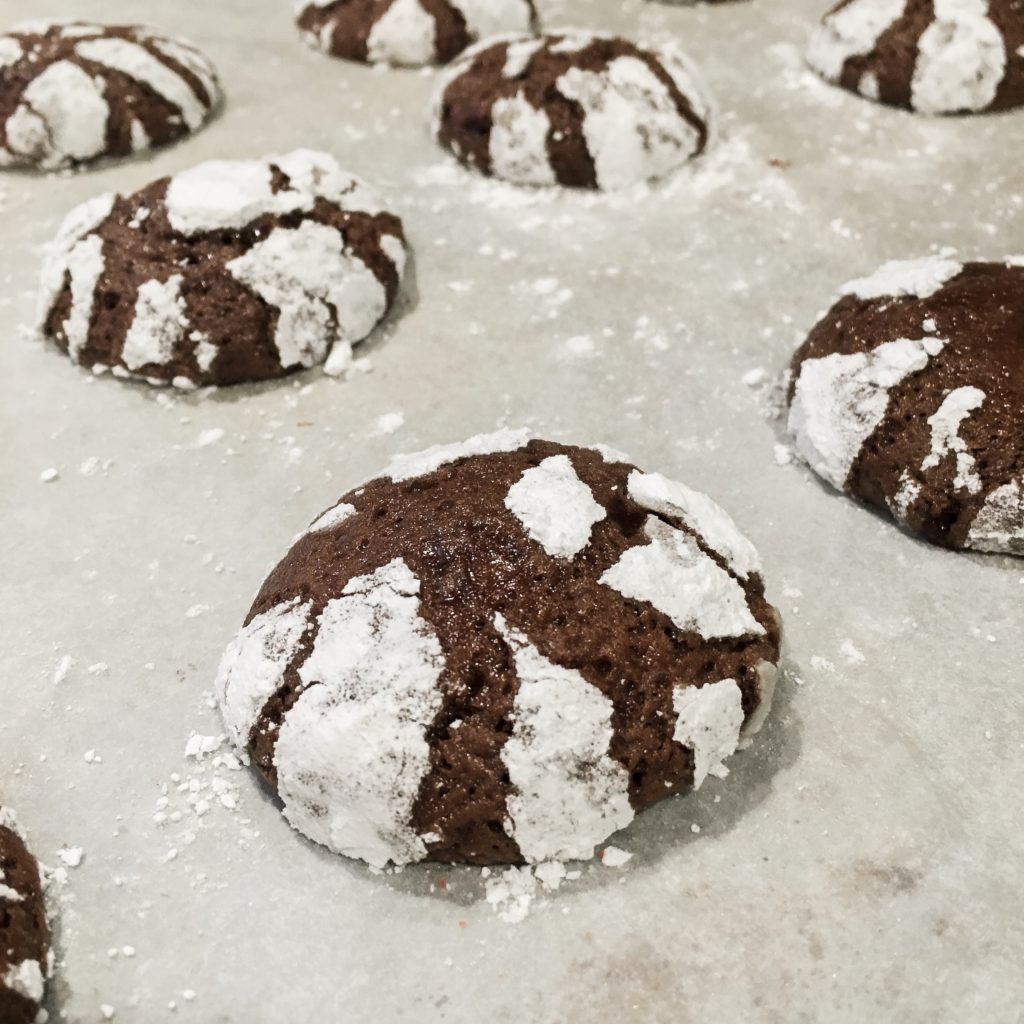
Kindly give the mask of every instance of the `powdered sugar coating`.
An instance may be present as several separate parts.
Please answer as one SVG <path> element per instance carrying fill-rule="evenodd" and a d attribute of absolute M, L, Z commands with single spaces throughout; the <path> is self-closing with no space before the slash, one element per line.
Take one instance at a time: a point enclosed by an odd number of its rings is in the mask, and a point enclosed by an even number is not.
<path fill-rule="evenodd" d="M 905 0 L 851 0 L 828 13 L 812 36 L 807 52 L 808 64 L 826 79 L 871 98 L 928 114 L 968 113 L 1020 105 L 1024 100 L 1018 87 L 1011 86 L 1001 95 L 1002 86 L 1008 81 L 1010 55 L 1000 18 L 1012 26 L 1021 17 L 1012 4 L 995 0 L 938 0 L 927 8 L 908 4 Z"/>
<path fill-rule="evenodd" d="M 563 184 L 612 190 L 667 175 L 704 149 L 707 139 L 708 100 L 687 58 L 673 48 L 645 49 L 615 37 L 578 29 L 566 29 L 538 38 L 518 33 L 489 38 L 466 51 L 441 77 L 433 105 L 433 126 L 441 141 L 462 160 L 503 179 L 525 185 Z M 486 122 L 486 135 L 473 127 Z"/>
<path fill-rule="evenodd" d="M 398 482 L 427 474 L 443 466 L 472 456 L 511 451 L 524 446 L 529 440 L 529 430 L 504 428 L 489 434 L 477 435 L 463 442 L 447 445 L 437 445 L 420 452 L 396 456 L 383 473 L 393 481 Z"/>
<path fill-rule="evenodd" d="M 305 533 L 319 532 L 331 529 L 355 513 L 355 506 L 342 502 L 321 514 L 307 529 Z"/>
<path fill-rule="evenodd" d="M 228 646 L 221 660 L 214 688 L 228 734 L 237 746 L 244 746 L 265 702 L 281 685 L 286 668 L 295 656 L 309 625 L 310 604 L 293 599 L 255 618 L 240 630 Z"/>
<path fill-rule="evenodd" d="M 572 68 L 558 80 L 557 87 L 563 96 L 578 103 L 584 111 L 583 130 L 595 167 L 598 187 L 607 190 L 623 188 L 644 180 L 662 177 L 699 152 L 702 137 L 692 124 L 680 116 L 671 93 L 645 63 L 629 56 L 614 59 L 601 73 Z"/>
<path fill-rule="evenodd" d="M 444 665 L 441 647 L 429 625 L 419 615 L 419 581 L 400 558 L 363 577 L 354 578 L 320 615 L 314 648 L 298 672 L 306 687 L 282 723 L 274 756 L 287 820 L 300 831 L 331 849 L 381 867 L 390 862 L 404 864 L 422 859 L 427 853 L 424 841 L 408 825 L 411 809 L 428 766 L 429 748 L 424 734 L 441 702 L 437 682 Z"/>
<path fill-rule="evenodd" d="M 104 26 L 71 21 L 64 23 L 22 23 L 0 38 L 0 82 L 8 75 L 18 101 L 4 123 L 0 123 L 0 165 L 33 166 L 49 170 L 88 162 L 107 155 L 121 156 L 160 144 L 201 127 L 221 100 L 220 88 L 214 68 L 198 50 L 181 40 L 161 36 L 136 26 Z M 149 131 L 141 121 L 148 118 Z"/>
<path fill-rule="evenodd" d="M 864 300 L 886 297 L 898 298 L 907 296 L 925 298 L 931 296 L 962 271 L 963 264 L 946 256 L 936 255 L 907 260 L 894 260 L 885 263 L 871 275 L 847 282 L 841 289 L 842 294 L 853 295 Z"/>
<path fill-rule="evenodd" d="M 332 343 L 352 344 L 365 338 L 388 307 L 386 290 L 364 262 L 346 251 L 344 235 L 332 227 L 307 221 L 296 229 L 278 228 L 242 256 L 226 265 L 229 272 L 279 310 L 274 339 L 282 367 L 311 366 L 324 360 Z"/>
<path fill-rule="evenodd" d="M 694 752 L 694 788 L 699 789 L 708 774 L 716 770 L 738 747 L 744 719 L 741 690 L 734 679 L 726 679 L 698 687 L 683 687 L 675 689 L 673 703 L 677 717 L 674 732 L 674 739 Z"/>
<path fill-rule="evenodd" d="M 662 515 L 681 518 L 693 531 L 701 536 L 710 548 L 723 557 L 734 571 L 744 578 L 761 569 L 760 558 L 752 543 L 740 533 L 732 519 L 720 506 L 707 496 L 659 474 L 633 471 L 628 480 L 628 495 L 641 506 Z"/>
<path fill-rule="evenodd" d="M 952 390 L 944 399 L 940 407 L 927 421 L 932 431 L 931 450 L 922 464 L 922 470 L 935 469 L 948 454 L 955 456 L 957 469 L 954 485 L 957 489 L 964 488 L 974 495 L 980 491 L 982 482 L 975 471 L 975 459 L 967 450 L 965 443 L 959 435 L 960 426 L 969 415 L 981 407 L 986 397 L 985 392 L 973 386 L 966 386 Z"/>
<path fill-rule="evenodd" d="M 557 558 L 572 559 L 589 544 L 592 527 L 607 515 L 604 507 L 596 502 L 590 489 L 577 476 L 571 462 L 566 455 L 550 457 L 526 472 L 508 492 L 505 505 L 521 523 L 531 537 L 543 546 L 548 553 Z"/>
<path fill-rule="evenodd" d="M 937 114 L 960 111 L 981 111 L 991 106 L 1006 72 L 1007 56 L 1004 35 L 989 16 L 989 3 L 985 0 L 934 0 L 934 20 L 926 29 L 918 43 L 918 56 L 911 85 L 911 103 L 913 108 L 924 113 Z"/>
<path fill-rule="evenodd" d="M 118 376 L 143 376 L 148 382 L 192 386 L 274 376 L 325 361 L 334 346 L 336 356 L 366 338 L 393 301 L 407 260 L 400 222 L 385 210 L 368 185 L 341 169 L 329 154 L 302 149 L 282 156 L 243 161 L 209 161 L 153 184 L 130 197 L 101 196 L 70 213 L 44 262 L 39 301 L 40 328 L 65 344 L 71 357 L 80 358 L 96 316 L 100 350 L 89 365 L 110 365 Z M 203 297 L 220 287 L 218 276 L 232 279 L 233 297 L 221 303 L 225 309 L 247 298 L 252 311 L 245 330 L 273 330 L 272 343 L 224 330 L 224 314 L 211 318 Z M 163 254 L 167 277 L 135 282 L 132 248 L 154 223 L 154 209 L 171 229 L 147 249 L 147 267 Z M 135 312 L 126 329 L 117 318 L 123 341 L 103 327 L 103 320 L 117 309 L 96 301 L 108 261 L 122 279 L 113 290 L 115 301 L 132 301 Z M 239 246 L 233 237 L 213 239 L 226 253 L 206 252 L 201 263 L 190 256 L 189 240 L 220 232 L 243 231 L 260 219 L 300 215 L 298 225 L 263 225 Z M 72 291 L 71 314 L 55 325 L 50 318 L 66 287 Z M 230 346 L 230 378 L 222 381 L 217 359 L 224 345 Z M 238 346 L 251 345 L 253 369 L 248 368 Z M 263 307 L 274 311 L 269 323 L 258 315 Z"/>
<path fill-rule="evenodd" d="M 295 5 L 296 16 L 307 42 L 327 52 L 347 59 L 409 67 L 417 67 L 450 60 L 469 45 L 479 39 L 510 31 L 529 31 L 536 15 L 530 0 L 387 0 L 357 9 L 352 5 L 336 5 L 319 0 L 299 0 Z"/>
<path fill-rule="evenodd" d="M 24 960 L 8 969 L 2 979 L 2 984 L 12 991 L 35 1003 L 41 1002 L 45 992 L 45 975 L 39 962 L 34 960 Z"/>
<path fill-rule="evenodd" d="M 930 338 L 922 340 L 898 339 L 878 346 L 869 352 L 846 355 L 834 353 L 820 359 L 808 359 L 801 364 L 789 413 L 788 425 L 800 456 L 819 474 L 840 490 L 844 488 L 851 468 L 864 442 L 883 420 L 888 407 L 890 390 L 909 376 L 924 369 L 930 357 L 938 353 L 946 343 L 940 339 Z"/>
<path fill-rule="evenodd" d="M 704 639 L 764 635 L 764 629 L 751 613 L 743 590 L 731 576 L 702 551 L 693 537 L 652 516 L 646 520 L 644 531 L 649 540 L 648 544 L 626 550 L 617 563 L 602 575 L 601 582 L 628 598 L 648 602 L 668 616 L 680 630 L 697 632 Z"/>
<path fill-rule="evenodd" d="M 628 798 L 629 777 L 624 768 L 610 757 L 612 703 L 577 672 L 559 666 L 544 658 L 522 633 L 512 628 L 499 613 L 494 624 L 513 652 L 520 684 L 515 703 L 512 735 L 502 748 L 501 757 L 516 791 L 509 797 L 507 831 L 513 836 L 528 863 L 556 859 L 582 859 L 592 857 L 595 847 L 632 820 L 634 813 Z"/>

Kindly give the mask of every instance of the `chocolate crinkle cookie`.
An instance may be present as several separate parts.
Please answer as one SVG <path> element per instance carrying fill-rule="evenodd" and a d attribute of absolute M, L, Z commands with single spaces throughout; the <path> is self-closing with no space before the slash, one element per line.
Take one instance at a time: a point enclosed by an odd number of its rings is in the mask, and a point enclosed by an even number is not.
<path fill-rule="evenodd" d="M 536 27 L 536 15 L 533 0 L 311 0 L 300 0 L 296 5 L 297 20 L 304 36 L 311 44 L 334 56 L 356 61 L 411 66 L 446 63 L 479 39 L 500 33 L 529 31 Z"/>
<path fill-rule="evenodd" d="M 201 127 L 222 100 L 216 71 L 208 59 L 190 43 L 138 26 L 65 22 L 22 22 L 0 38 L 0 166 L 35 167 L 48 170 L 86 163 L 104 157 L 121 157 L 170 142 Z"/>
<path fill-rule="evenodd" d="M 434 131 L 441 143 L 465 164 L 517 184 L 613 189 L 664 176 L 701 152 L 707 145 L 709 106 L 689 60 L 673 47 L 643 48 L 620 38 L 573 30 L 536 37 L 521 35 L 485 40 L 465 53 L 445 71 L 434 101 Z"/>
<path fill-rule="evenodd" d="M 301 150 L 283 156 L 244 161 L 211 161 L 155 182 L 128 196 L 103 195 L 77 207 L 66 219 L 44 265 L 39 306 L 41 329 L 77 362 L 97 373 L 111 370 L 116 376 L 178 386 L 223 385 L 273 378 L 327 360 L 326 371 L 339 374 L 351 365 L 352 346 L 368 335 L 396 297 L 407 254 L 401 221 L 383 207 L 373 191 L 323 153 Z"/>
<path fill-rule="evenodd" d="M 961 262 L 943 255 L 887 264 L 870 277 L 847 283 L 839 300 L 813 329 L 793 360 L 788 424 L 800 456 L 828 483 L 883 510 L 929 541 L 945 546 L 1024 555 L 1024 257 L 1000 262 Z"/>
<path fill-rule="evenodd" d="M 53 960 L 44 902 L 43 886 L 38 863 L 27 848 L 12 811 L 0 806 L 0 1024 L 40 1024 L 47 1019 L 46 1012 L 41 1009 L 46 983 L 52 974 Z"/>
<path fill-rule="evenodd" d="M 806 56 L 811 67 L 827 80 L 874 100 L 928 114 L 951 114 L 999 110 L 1024 105 L 1024 2 L 1020 0 L 845 0 L 828 13 L 812 37 Z"/>
<path fill-rule="evenodd" d="M 496 864 L 584 858 L 644 808 L 726 771 L 722 763 L 764 720 L 774 688 L 780 641 L 779 619 L 765 597 L 757 553 L 724 512 L 707 497 L 656 473 L 643 473 L 613 453 L 529 439 L 524 431 L 507 430 L 396 459 L 381 476 L 353 491 L 311 524 L 264 583 L 244 625 L 224 655 L 215 687 L 227 729 L 276 790 L 293 827 L 335 851 L 377 866 L 426 860 Z"/>

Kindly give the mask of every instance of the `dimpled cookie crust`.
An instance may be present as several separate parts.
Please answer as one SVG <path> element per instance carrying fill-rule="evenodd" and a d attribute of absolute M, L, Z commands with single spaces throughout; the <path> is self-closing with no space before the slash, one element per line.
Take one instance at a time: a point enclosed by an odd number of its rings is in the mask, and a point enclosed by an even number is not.
<path fill-rule="evenodd" d="M 537 23 L 533 0 L 312 0 L 300 0 L 296 5 L 298 23 L 305 39 L 314 46 L 334 56 L 361 62 L 414 66 L 448 62 L 476 41 L 499 33 L 531 31 Z"/>
<path fill-rule="evenodd" d="M 886 264 L 873 275 L 847 284 L 840 299 L 814 328 L 793 359 L 788 423 L 800 456 L 830 484 L 884 511 L 929 541 L 949 547 L 1024 555 L 1024 258 L 1011 258 L 1002 263 L 962 262 L 942 256 Z"/>
<path fill-rule="evenodd" d="M 702 151 L 707 145 L 709 106 L 689 61 L 674 48 L 645 49 L 623 39 L 573 29 L 537 37 L 521 35 L 487 40 L 470 49 L 444 71 L 434 102 L 434 131 L 440 142 L 465 164 L 517 184 L 617 189 L 666 175 Z"/>
<path fill-rule="evenodd" d="M 327 360 L 327 372 L 342 372 L 351 362 L 351 347 L 369 334 L 397 295 L 407 253 L 401 223 L 363 182 L 344 171 L 326 154 L 302 150 L 282 156 L 250 161 L 211 161 L 155 182 L 129 196 L 102 195 L 78 207 L 67 218 L 44 263 L 39 304 L 40 329 L 76 362 L 96 372 L 184 387 L 223 385 L 274 378 Z"/>
<path fill-rule="evenodd" d="M 356 489 L 313 522 L 267 579 L 237 636 L 224 654 L 215 688 L 228 732 L 276 790 L 293 827 L 337 852 L 380 866 L 428 860 L 490 864 L 585 858 L 640 810 L 725 770 L 722 763 L 767 715 L 779 658 L 780 622 L 764 595 L 757 552 L 709 498 L 656 474 L 642 473 L 612 453 L 532 440 L 522 431 L 506 431 L 396 459 L 383 475 Z"/>
<path fill-rule="evenodd" d="M 82 164 L 104 157 L 122 157 L 171 142 L 201 127 L 222 100 L 215 67 L 192 44 L 139 26 L 105 25 L 71 21 L 58 23 L 22 22 L 0 38 L 0 166 L 38 167 L 46 170 Z"/>
<path fill-rule="evenodd" d="M 38 1018 L 47 980 L 51 975 L 53 961 L 44 904 L 43 888 L 38 864 L 25 845 L 12 812 L 0 806 L 0 1024 L 33 1024 Z"/>
<path fill-rule="evenodd" d="M 806 56 L 811 67 L 827 80 L 875 101 L 928 114 L 949 114 L 1000 110 L 1024 105 L 1024 2 L 1020 0 L 845 0 L 827 14 L 812 37 Z"/>

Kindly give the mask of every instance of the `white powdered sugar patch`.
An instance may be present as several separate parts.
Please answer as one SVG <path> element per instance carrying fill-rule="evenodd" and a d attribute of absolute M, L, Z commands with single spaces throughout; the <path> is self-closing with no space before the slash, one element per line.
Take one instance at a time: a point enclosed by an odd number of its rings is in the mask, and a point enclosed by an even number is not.
<path fill-rule="evenodd" d="M 967 546 L 976 550 L 1000 553 L 1024 554 L 1024 490 L 1019 480 L 1014 480 L 992 491 L 972 523 L 967 540 Z"/>
<path fill-rule="evenodd" d="M 837 81 L 841 75 L 848 58 L 870 54 L 880 38 L 902 15 L 906 6 L 906 0 L 854 0 L 839 10 L 829 14 L 812 35 L 807 52 L 807 63 L 828 81 Z"/>
<path fill-rule="evenodd" d="M 23 58 L 25 52 L 19 41 L 10 36 L 0 36 L 0 69 L 6 68 L 15 64 Z"/>
<path fill-rule="evenodd" d="M 845 355 L 834 353 L 822 358 L 805 360 L 800 367 L 788 421 L 788 429 L 793 436 L 798 453 L 812 469 L 839 489 L 843 489 L 852 466 L 866 440 L 884 419 L 891 389 L 913 374 L 925 368 L 930 358 L 942 350 L 946 342 L 936 337 L 921 340 L 899 339 L 883 344 L 868 352 Z"/>
<path fill-rule="evenodd" d="M 228 733 L 236 747 L 244 748 L 248 742 L 250 732 L 267 700 L 282 684 L 285 670 L 296 654 L 308 626 L 309 603 L 300 604 L 298 597 L 293 599 L 257 616 L 236 635 L 222 656 L 214 689 Z"/>
<path fill-rule="evenodd" d="M 93 311 L 95 290 L 104 269 L 103 242 L 98 235 L 90 235 L 72 247 L 66 258 L 66 268 L 70 275 L 71 305 L 68 317 L 63 326 L 71 357 L 75 357 L 86 344 Z"/>
<path fill-rule="evenodd" d="M 373 25 L 367 39 L 367 54 L 369 61 L 411 66 L 427 64 L 433 60 L 436 50 L 436 24 L 433 16 L 426 11 L 419 0 L 394 0 Z"/>
<path fill-rule="evenodd" d="M 520 38 L 510 42 L 506 50 L 506 58 L 502 73 L 505 78 L 514 78 L 526 71 L 533 56 L 545 45 L 542 38 Z"/>
<path fill-rule="evenodd" d="M 610 757 L 612 702 L 577 672 L 551 663 L 498 613 L 494 624 L 513 652 L 520 685 L 514 702 L 512 734 L 500 752 L 515 791 L 508 797 L 506 831 L 515 840 L 524 858 L 529 862 L 592 858 L 596 846 L 632 820 L 634 813 L 628 799 L 629 776 L 625 768 Z"/>
<path fill-rule="evenodd" d="M 864 300 L 907 297 L 926 298 L 934 294 L 963 270 L 962 263 L 943 255 L 934 255 L 917 259 L 889 261 L 869 276 L 847 282 L 841 289 L 842 295 L 852 295 Z"/>
<path fill-rule="evenodd" d="M 34 960 L 25 960 L 10 967 L 5 973 L 2 980 L 5 987 L 14 992 L 35 1003 L 42 1002 L 45 990 L 45 975 L 39 962 Z"/>
<path fill-rule="evenodd" d="M 327 531 L 347 519 L 356 512 L 355 506 L 343 502 L 322 513 L 296 540 L 303 536 L 317 532 Z"/>
<path fill-rule="evenodd" d="M 911 84 L 911 103 L 915 110 L 932 114 L 983 110 L 993 102 L 1007 69 L 1007 53 L 1003 33 L 990 17 L 988 0 L 934 0 L 934 19 L 925 30 L 918 43 L 918 54 Z"/>
<path fill-rule="evenodd" d="M 668 89 L 642 60 L 632 57 L 617 57 L 605 69 L 595 72 L 572 67 L 558 79 L 557 88 L 562 95 L 579 103 L 584 110 L 583 131 L 595 168 L 598 187 L 609 190 L 624 188 L 644 180 L 661 177 L 682 164 L 697 151 L 699 140 L 698 132 L 678 111 Z"/>
<path fill-rule="evenodd" d="M 370 574 L 352 579 L 339 597 L 328 602 L 320 616 L 314 648 L 298 672 L 306 688 L 284 718 L 275 752 L 279 791 L 288 821 L 303 834 L 335 851 L 382 868 L 390 861 L 399 865 L 421 860 L 428 853 L 424 839 L 413 831 L 408 821 L 424 775 L 429 770 L 429 746 L 424 735 L 442 703 L 438 680 L 445 664 L 440 644 L 430 625 L 420 616 L 419 581 L 400 557 Z"/>
<path fill-rule="evenodd" d="M 121 72 L 146 86 L 171 104 L 179 108 L 186 126 L 192 131 L 201 126 L 207 115 L 207 108 L 198 98 L 186 80 L 142 46 L 122 38 L 99 38 L 84 41 L 76 44 L 75 53 L 87 60 L 92 61 Z"/>
<path fill-rule="evenodd" d="M 272 174 L 269 162 L 213 160 L 205 162 L 175 175 L 170 180 L 165 197 L 168 219 L 174 229 L 188 235 L 224 229 L 240 229 L 263 214 L 282 214 L 310 210 L 316 197 L 309 191 L 288 189 L 275 193 L 272 189 Z"/>
<path fill-rule="evenodd" d="M 590 489 L 577 475 L 570 459 L 565 454 L 548 457 L 537 466 L 526 470 L 508 492 L 504 504 L 522 524 L 529 536 L 543 547 L 547 553 L 557 558 L 571 559 L 588 545 L 594 524 L 605 518 L 606 510 L 594 498 Z"/>
<path fill-rule="evenodd" d="M 146 364 L 163 364 L 171 359 L 175 347 L 184 336 L 187 326 L 185 302 L 181 295 L 182 275 L 174 275 L 165 282 L 150 280 L 140 286 L 132 323 L 127 333 L 121 355 L 124 365 L 131 370 L 137 370 Z"/>
<path fill-rule="evenodd" d="M 725 759 L 736 752 L 740 739 L 740 733 L 743 723 L 742 692 L 733 678 L 699 686 L 677 687 L 673 692 L 673 705 L 677 718 L 673 736 L 675 741 L 691 749 L 694 757 L 694 789 L 699 789 L 708 774 L 715 773 Z"/>
<path fill-rule="evenodd" d="M 395 482 L 399 482 L 428 474 L 443 466 L 472 456 L 514 451 L 524 447 L 529 442 L 529 430 L 504 428 L 489 434 L 477 435 L 463 442 L 447 445 L 436 445 L 421 452 L 396 456 L 381 475 Z"/>
<path fill-rule="evenodd" d="M 68 162 L 89 160 L 101 154 L 106 146 L 106 131 L 109 109 L 102 86 L 83 69 L 68 61 L 58 61 L 47 68 L 26 87 L 16 108 L 6 121 L 7 148 L 18 157 L 27 159 L 45 169 L 58 167 Z"/>
<path fill-rule="evenodd" d="M 921 493 L 921 485 L 911 477 L 908 470 L 904 469 L 901 474 L 897 490 L 892 500 L 887 503 L 894 517 L 901 522 L 906 522 L 909 510 Z"/>
<path fill-rule="evenodd" d="M 547 138 L 551 128 L 551 122 L 546 112 L 535 107 L 522 95 L 496 100 L 492 108 L 492 125 L 489 147 L 493 173 L 499 177 L 517 184 L 542 186 L 555 185 L 556 177 L 548 156 Z"/>
<path fill-rule="evenodd" d="M 954 454 L 956 459 L 956 474 L 954 488 L 965 489 L 972 494 L 977 494 L 983 485 L 975 470 L 976 463 L 959 434 L 960 427 L 964 420 L 983 405 L 987 394 L 976 387 L 966 386 L 952 390 L 944 399 L 939 408 L 928 420 L 931 431 L 931 450 L 922 463 L 922 471 L 938 467 L 947 455 Z"/>
<path fill-rule="evenodd" d="M 387 300 L 385 289 L 364 261 L 347 251 L 341 232 L 326 225 L 306 221 L 296 229 L 278 227 L 246 253 L 227 264 L 229 272 L 279 310 L 274 339 L 282 367 L 310 366 L 325 359 L 330 346 L 337 340 L 350 345 L 366 337 L 386 310 Z"/>
<path fill-rule="evenodd" d="M 547 861 L 534 865 L 514 866 L 493 874 L 489 868 L 483 868 L 485 900 L 499 918 L 510 925 L 522 922 L 536 907 L 546 905 L 544 893 L 556 891 L 564 882 L 574 882 L 582 876 L 578 869 L 567 869 L 561 861 Z"/>
<path fill-rule="evenodd" d="M 729 515 L 708 496 L 657 473 L 644 473 L 635 469 L 628 478 L 627 489 L 630 498 L 646 510 L 671 517 L 677 517 L 698 534 L 710 548 L 723 557 L 732 569 L 744 578 L 761 570 L 760 558 L 754 546 L 742 535 Z"/>
<path fill-rule="evenodd" d="M 648 602 L 668 617 L 680 630 L 697 632 L 706 640 L 764 634 L 765 630 L 750 613 L 743 588 L 710 557 L 703 552 L 691 536 L 670 526 L 654 516 L 648 516 L 644 529 L 649 544 L 627 549 L 615 564 L 602 575 L 600 582 L 630 599 Z"/>

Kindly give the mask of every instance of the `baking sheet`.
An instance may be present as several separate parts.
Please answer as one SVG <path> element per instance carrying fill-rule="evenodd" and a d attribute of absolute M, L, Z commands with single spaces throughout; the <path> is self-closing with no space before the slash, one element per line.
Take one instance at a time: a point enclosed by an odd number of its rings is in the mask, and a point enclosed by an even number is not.
<path fill-rule="evenodd" d="M 47 15 L 147 21 L 194 37 L 219 64 L 230 101 L 208 131 L 150 158 L 68 177 L 0 177 L 0 357 L 3 487 L 0 492 L 4 669 L 0 682 L 0 780 L 43 860 L 60 867 L 59 849 L 81 848 L 84 858 L 58 887 L 60 972 L 49 1002 L 58 1019 L 140 1021 L 684 1022 L 690 1020 L 1020 1020 L 1023 989 L 1021 628 L 1024 562 L 933 550 L 827 490 L 786 458 L 768 387 L 743 383 L 782 370 L 794 345 L 843 280 L 942 245 L 993 258 L 1024 249 L 1019 147 L 1024 114 L 934 121 L 887 110 L 830 89 L 802 71 L 799 50 L 821 0 L 667 6 L 645 0 L 541 0 L 548 25 L 576 23 L 681 42 L 702 65 L 719 103 L 719 135 L 712 153 L 665 185 L 610 197 L 519 191 L 461 171 L 434 147 L 424 124 L 431 74 L 366 69 L 327 59 L 299 45 L 285 0 L 166 3 L 82 0 L 0 0 L 0 22 Z M 606 443 L 716 496 L 757 544 L 787 629 L 787 670 L 772 718 L 753 748 L 731 760 L 731 776 L 649 811 L 615 842 L 634 856 L 622 869 L 594 863 L 556 892 L 537 891 L 523 919 L 479 871 L 425 866 L 378 876 L 293 834 L 250 773 L 184 754 L 189 736 L 220 733 L 208 696 L 218 659 L 263 578 L 298 528 L 395 453 L 504 426 L 524 424 L 551 438 Z M 39 251 L 70 206 L 104 189 L 129 190 L 206 158 L 281 152 L 296 146 L 325 147 L 387 194 L 402 213 L 417 259 L 403 308 L 364 349 L 372 369 L 340 382 L 313 371 L 280 383 L 191 397 L 90 377 L 21 330 L 32 316 Z"/>

